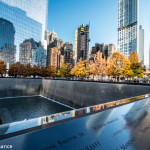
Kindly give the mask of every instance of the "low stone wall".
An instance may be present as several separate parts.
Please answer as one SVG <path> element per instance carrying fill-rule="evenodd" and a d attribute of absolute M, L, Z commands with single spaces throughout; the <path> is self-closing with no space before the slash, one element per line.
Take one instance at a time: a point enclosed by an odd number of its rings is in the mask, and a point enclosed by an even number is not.
<path fill-rule="evenodd" d="M 24 96 L 39 95 L 40 91 L 41 83 L 42 80 L 40 79 L 29 79 L 13 78 L 0 78 L 0 97 L 9 97 L 20 96 Z"/>
<path fill-rule="evenodd" d="M 51 98 L 58 101 L 76 108 L 78 108 L 100 104 L 109 102 L 122 99 L 141 95 L 150 93 L 150 86 L 136 85 L 117 84 L 105 83 L 84 82 L 73 81 L 53 80 L 42 80 L 41 93 L 41 95 Z"/>

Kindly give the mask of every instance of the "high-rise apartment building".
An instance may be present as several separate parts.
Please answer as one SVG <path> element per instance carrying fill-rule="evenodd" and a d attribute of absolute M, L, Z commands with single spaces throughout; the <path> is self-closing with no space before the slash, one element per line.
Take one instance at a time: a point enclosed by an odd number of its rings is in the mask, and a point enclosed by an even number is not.
<path fill-rule="evenodd" d="M 47 54 L 47 66 L 53 66 L 58 70 L 60 67 L 64 62 L 64 55 L 62 49 L 59 49 L 58 46 L 54 46 L 56 47 L 52 47 L 48 49 Z"/>
<path fill-rule="evenodd" d="M 115 51 L 116 53 L 116 46 L 113 44 L 109 44 L 108 47 L 107 59 L 109 59 L 112 55 Z"/>
<path fill-rule="evenodd" d="M 77 62 L 81 57 L 83 60 L 88 60 L 89 58 L 89 40 L 90 42 L 89 37 L 89 25 L 84 26 L 84 24 L 82 24 L 82 25 L 78 27 L 78 28 L 75 32 L 75 49 L 74 56 L 76 60 L 77 58 Z"/>
<path fill-rule="evenodd" d="M 68 63 L 72 65 L 73 67 L 73 44 L 69 42 L 66 42 L 64 45 L 64 63 Z"/>
<path fill-rule="evenodd" d="M 109 59 L 116 50 L 116 46 L 113 44 L 103 44 L 105 43 L 102 44 L 96 43 L 94 47 L 92 47 L 91 58 L 89 59 L 93 59 L 96 53 L 99 51 L 102 53 L 103 59 L 105 56 L 105 59 Z"/>
<path fill-rule="evenodd" d="M 140 24 L 139 31 L 139 59 L 140 63 L 142 60 L 144 65 L 144 28 L 143 30 L 141 25 Z"/>
<path fill-rule="evenodd" d="M 7 65 L 8 69 L 9 68 L 9 64 L 11 64 L 15 62 L 15 58 L 16 50 L 14 45 L 15 29 L 12 23 L 7 20 L 0 18 L 0 60 L 4 61 Z"/>
<path fill-rule="evenodd" d="M 0 18 L 2 18 L 12 23 L 13 26 L 15 30 L 15 35 L 14 44 L 16 48 L 16 59 L 18 62 L 19 58 L 19 47 L 21 43 L 27 39 L 31 39 L 32 38 L 37 42 L 41 42 L 44 49 L 48 48 L 47 47 L 47 42 L 45 38 L 45 31 L 47 27 L 47 16 L 48 0 L 0 0 Z"/>
<path fill-rule="evenodd" d="M 118 0 L 118 43 L 119 51 L 125 55 L 128 56 L 130 56 L 131 52 L 136 51 L 139 57 L 139 38 L 138 40 L 139 34 L 139 0 Z"/>
<path fill-rule="evenodd" d="M 57 47 L 52 47 L 47 50 L 47 66 L 55 66 L 53 67 L 57 68 L 57 59 L 58 47 L 56 46 Z"/>
<path fill-rule="evenodd" d="M 52 43 L 50 41 L 50 43 L 47 47 L 47 66 L 53 66 L 58 70 L 60 67 L 64 62 L 64 50 L 63 45 L 64 47 L 64 42 L 60 39 L 57 41 L 56 37 Z"/>

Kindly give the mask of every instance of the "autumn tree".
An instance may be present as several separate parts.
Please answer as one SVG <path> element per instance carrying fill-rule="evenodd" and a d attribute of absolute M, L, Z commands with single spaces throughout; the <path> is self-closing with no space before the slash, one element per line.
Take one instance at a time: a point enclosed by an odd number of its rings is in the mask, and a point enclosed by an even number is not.
<path fill-rule="evenodd" d="M 133 53 L 132 51 L 130 58 L 131 68 L 133 72 L 133 75 L 131 76 L 135 77 L 139 77 L 143 78 L 144 74 L 144 71 L 145 69 L 142 65 L 143 62 L 139 62 L 137 53 L 136 52 L 135 50 Z"/>
<path fill-rule="evenodd" d="M 41 76 L 41 67 L 39 66 L 34 65 L 32 68 L 32 74 L 34 77 L 39 76 Z"/>
<path fill-rule="evenodd" d="M 56 70 L 54 66 L 48 66 L 46 67 L 42 67 L 41 70 L 42 74 L 40 74 L 44 77 L 50 77 L 55 76 L 56 72 Z"/>
<path fill-rule="evenodd" d="M 6 67 L 5 63 L 1 60 L 0 61 L 0 75 L 3 76 L 3 74 L 6 74 Z"/>
<path fill-rule="evenodd" d="M 71 75 L 73 75 L 77 77 L 85 77 L 89 75 L 89 65 L 87 60 L 85 60 L 83 61 L 81 57 L 78 61 L 78 62 L 75 66 L 71 71 Z"/>
<path fill-rule="evenodd" d="M 23 75 L 24 73 L 25 68 L 24 65 L 19 62 L 18 62 L 11 64 L 11 65 L 9 69 L 8 73 L 10 76 L 14 76 L 17 77 Z"/>
<path fill-rule="evenodd" d="M 94 60 L 96 67 L 97 74 L 98 76 L 102 76 L 105 75 L 106 67 L 106 63 L 107 65 L 106 61 L 105 57 L 104 59 L 101 52 L 99 51 L 98 51 L 95 56 L 94 59 Z"/>
<path fill-rule="evenodd" d="M 49 75 L 48 76 L 48 71 L 47 67 L 42 67 L 41 70 L 41 76 L 44 77 L 48 77 Z"/>
<path fill-rule="evenodd" d="M 94 62 L 95 61 L 90 61 L 89 66 L 89 75 L 93 77 L 93 80 L 94 78 L 98 73 L 96 65 Z"/>
<path fill-rule="evenodd" d="M 110 59 L 109 60 L 107 64 L 106 74 L 109 76 L 112 76 L 116 78 L 116 79 L 122 75 L 122 76 L 126 75 L 124 76 L 130 76 L 132 73 L 129 62 L 128 58 L 119 52 L 114 52 Z"/>
<path fill-rule="evenodd" d="M 25 67 L 24 71 L 23 75 L 24 73 L 24 76 L 29 76 L 33 75 L 33 69 L 31 65 L 30 64 L 29 62 Z"/>
<path fill-rule="evenodd" d="M 71 64 L 68 63 L 64 64 L 66 63 L 62 64 L 59 70 L 58 71 L 58 76 L 65 77 L 69 77 L 70 75 L 70 73 L 72 68 Z"/>
<path fill-rule="evenodd" d="M 53 77 L 56 75 L 56 70 L 55 66 L 48 66 L 46 67 L 48 71 L 48 76 Z"/>
<path fill-rule="evenodd" d="M 125 56 L 124 57 L 124 63 L 125 63 L 122 74 L 124 76 L 127 78 L 128 78 L 132 77 L 133 73 L 133 72 L 131 68 L 130 59 Z"/>

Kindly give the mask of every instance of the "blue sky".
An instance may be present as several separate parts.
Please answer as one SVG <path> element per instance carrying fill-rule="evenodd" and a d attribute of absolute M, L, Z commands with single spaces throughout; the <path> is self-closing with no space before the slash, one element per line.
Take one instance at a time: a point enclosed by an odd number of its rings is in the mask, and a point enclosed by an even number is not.
<path fill-rule="evenodd" d="M 48 15 L 48 27 L 47 25 L 48 30 L 52 31 L 52 28 L 58 34 L 58 38 L 60 38 L 65 42 L 69 41 L 73 43 L 74 45 L 75 35 L 75 31 L 78 27 L 79 25 L 84 24 L 89 24 L 90 21 L 90 40 L 91 38 L 90 47 L 90 51 L 92 46 L 94 46 L 96 42 L 109 44 L 110 43 L 117 45 L 117 37 L 118 15 L 118 0 L 49 0 Z M 150 33 L 150 0 L 140 0 L 139 11 L 140 9 L 140 23 L 143 27 L 145 30 L 145 64 L 148 64 L 149 60 L 148 53 L 149 55 Z"/>

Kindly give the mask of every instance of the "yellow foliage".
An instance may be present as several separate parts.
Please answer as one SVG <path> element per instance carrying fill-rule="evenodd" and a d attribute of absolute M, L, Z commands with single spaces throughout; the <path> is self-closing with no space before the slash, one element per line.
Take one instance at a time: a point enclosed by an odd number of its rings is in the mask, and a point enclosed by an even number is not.
<path fill-rule="evenodd" d="M 96 67 L 97 71 L 97 75 L 104 75 L 106 70 L 106 63 L 107 65 L 106 59 L 102 57 L 102 53 L 99 51 L 98 51 L 95 56 L 94 59 L 94 60 Z"/>
<path fill-rule="evenodd" d="M 110 59 L 109 60 L 108 65 L 107 63 L 107 67 L 106 74 L 110 76 L 118 77 L 122 75 L 123 76 L 131 76 L 132 74 L 132 70 L 130 68 L 130 60 L 125 56 L 119 52 L 114 52 Z"/>
<path fill-rule="evenodd" d="M 89 75 L 89 65 L 87 60 L 83 61 L 81 57 L 78 62 L 75 66 L 71 71 L 71 75 L 75 75 L 77 77 L 85 77 Z"/>

